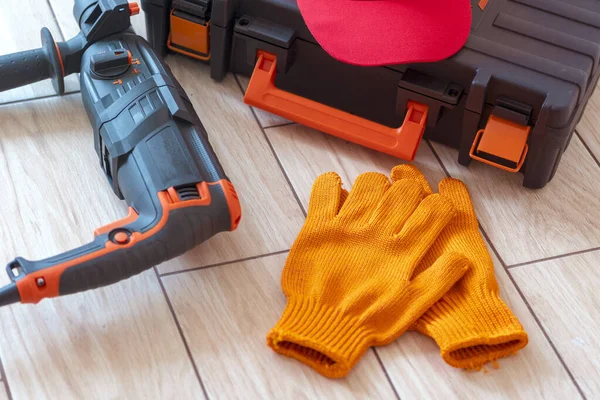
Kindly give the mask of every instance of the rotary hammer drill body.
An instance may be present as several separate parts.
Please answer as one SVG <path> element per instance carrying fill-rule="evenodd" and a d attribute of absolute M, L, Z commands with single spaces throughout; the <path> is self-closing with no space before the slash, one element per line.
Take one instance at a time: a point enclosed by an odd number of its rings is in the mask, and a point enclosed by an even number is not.
<path fill-rule="evenodd" d="M 241 209 L 236 191 L 223 170 L 208 140 L 206 132 L 188 97 L 167 66 L 144 39 L 133 32 L 129 16 L 139 13 L 139 7 L 124 0 L 75 0 L 74 15 L 81 28 L 80 34 L 67 42 L 55 43 L 49 31 L 42 28 L 42 48 L 0 57 L 0 91 L 51 78 L 58 93 L 64 93 L 64 76 L 80 72 L 81 95 L 94 132 L 94 144 L 103 170 L 115 194 L 129 205 L 129 216 L 96 230 L 92 242 L 71 251 L 40 261 L 31 261 L 18 257 L 6 267 L 12 282 L 0 290 L 0 306 L 16 302 L 36 303 L 45 298 L 79 292 L 118 282 L 186 252 L 217 233 L 236 229 L 241 217 Z"/>

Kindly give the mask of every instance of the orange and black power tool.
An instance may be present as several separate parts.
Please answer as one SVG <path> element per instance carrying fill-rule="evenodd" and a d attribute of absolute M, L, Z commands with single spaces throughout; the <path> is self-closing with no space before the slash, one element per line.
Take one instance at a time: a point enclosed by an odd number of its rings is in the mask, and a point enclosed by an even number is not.
<path fill-rule="evenodd" d="M 74 15 L 81 29 L 79 35 L 66 42 L 55 43 L 48 29 L 42 29 L 42 48 L 0 57 L 0 91 L 51 78 L 58 93 L 64 93 L 64 76 L 80 72 L 81 92 L 86 111 L 93 127 L 95 147 L 103 169 L 115 194 L 129 204 L 129 216 L 96 230 L 94 240 L 90 243 L 62 254 L 39 261 L 30 261 L 20 257 L 9 263 L 6 268 L 12 282 L 0 290 L 0 306 L 16 302 L 36 303 L 45 298 L 75 293 L 111 284 L 130 277 L 186 252 L 217 233 L 236 229 L 241 219 L 241 208 L 235 189 L 224 172 L 208 140 L 206 132 L 188 97 L 167 66 L 144 39 L 133 32 L 129 17 L 140 12 L 137 4 L 121 0 L 75 0 Z"/>

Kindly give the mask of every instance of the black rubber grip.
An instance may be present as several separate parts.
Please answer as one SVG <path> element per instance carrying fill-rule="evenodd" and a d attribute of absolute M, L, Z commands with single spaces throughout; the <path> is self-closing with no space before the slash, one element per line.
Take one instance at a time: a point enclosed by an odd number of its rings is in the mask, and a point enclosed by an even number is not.
<path fill-rule="evenodd" d="M 8 55 L 0 56 L 0 91 L 7 90 L 25 85 L 47 79 L 51 77 L 51 65 L 45 54 L 44 50 L 40 48 L 35 50 L 29 50 Z"/>
<path fill-rule="evenodd" d="M 50 32 L 47 28 L 43 28 L 41 32 L 42 48 L 31 50 L 0 56 L 0 92 L 44 80 L 49 78 L 53 78 L 53 84 L 56 91 L 61 95 L 64 91 L 64 79 L 61 62 L 61 58 L 55 42 Z"/>
<path fill-rule="evenodd" d="M 138 243 L 132 247 L 110 253 L 95 259 L 76 265 L 65 270 L 61 276 L 59 288 L 60 295 L 76 293 L 112 284 L 131 277 L 173 258 L 179 256 L 200 244 L 218 232 L 228 230 L 230 221 L 222 222 L 220 217 L 223 213 L 212 208 L 227 204 L 225 198 L 214 189 L 212 195 L 215 202 L 213 206 L 184 208 L 172 211 L 166 225 L 159 231 L 145 240 Z"/>
<path fill-rule="evenodd" d="M 7 271 L 13 283 L 0 290 L 0 305 L 6 305 L 16 301 L 36 302 L 40 299 L 36 293 L 31 296 L 21 297 L 16 287 L 19 280 L 33 277 L 36 284 L 38 279 L 42 279 L 35 290 L 43 297 L 47 297 L 45 286 L 53 287 L 51 296 L 77 293 L 112 284 L 131 277 L 151 268 L 163 262 L 183 254 L 218 233 L 231 229 L 227 199 L 222 185 L 209 185 L 211 204 L 189 206 L 162 212 L 154 215 L 142 214 L 133 222 L 113 229 L 96 237 L 94 241 L 83 246 L 44 260 L 32 261 L 19 257 L 7 265 Z M 120 248 L 114 237 L 119 232 L 139 232 L 136 227 L 143 227 L 144 236 L 136 238 L 133 245 L 127 246 L 127 242 Z M 50 269 L 69 262 L 74 264 L 64 269 L 58 276 L 49 273 Z M 160 203 L 154 203 L 158 208 Z M 58 282 L 51 281 L 58 278 Z"/>

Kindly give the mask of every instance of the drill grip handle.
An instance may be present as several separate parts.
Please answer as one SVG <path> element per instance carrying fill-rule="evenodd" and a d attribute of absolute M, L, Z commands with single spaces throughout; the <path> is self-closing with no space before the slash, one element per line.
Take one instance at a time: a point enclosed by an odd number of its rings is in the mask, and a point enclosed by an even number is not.
<path fill-rule="evenodd" d="M 184 200 L 173 190 L 159 192 L 153 196 L 147 207 L 140 210 L 139 214 L 131 207 L 129 217 L 97 230 L 94 241 L 81 247 L 44 260 L 32 261 L 19 257 L 7 266 L 7 270 L 13 282 L 7 289 L 15 292 L 11 302 L 36 303 L 45 298 L 53 297 L 81 292 L 112 284 L 131 277 L 188 251 L 220 231 L 234 230 L 240 219 L 223 221 L 223 214 L 233 215 L 235 209 L 230 206 L 237 201 L 235 192 L 230 182 L 224 179 L 213 183 L 203 182 L 198 185 L 199 199 Z"/>
<path fill-rule="evenodd" d="M 59 295 L 71 294 L 106 286 L 131 277 L 165 261 L 168 250 L 155 238 L 138 244 L 128 249 L 108 253 L 82 262 L 65 269 L 60 277 L 59 286 Z"/>
<path fill-rule="evenodd" d="M 222 214 L 214 209 L 227 204 L 226 195 L 227 186 L 232 185 L 226 180 L 209 186 L 206 182 L 199 185 L 204 198 L 185 202 L 176 202 L 167 191 L 158 194 L 158 201 L 161 211 L 160 216 L 153 217 L 154 222 L 145 233 L 134 233 L 128 237 L 131 242 L 118 244 L 117 237 L 121 232 L 125 238 L 136 223 L 123 227 L 113 227 L 102 239 L 106 250 L 100 255 L 67 268 L 60 277 L 59 294 L 64 295 L 84 291 L 112 284 L 140 273 L 163 262 L 179 256 L 203 242 L 218 232 L 231 229 L 229 225 L 223 226 L 215 217 Z"/>
<path fill-rule="evenodd" d="M 47 28 L 43 28 L 41 33 L 43 46 L 41 48 L 0 56 L 0 92 L 44 80 L 49 78 L 53 78 L 53 83 L 56 91 L 61 95 L 64 91 L 64 75 L 61 57 L 57 46 L 50 32 Z"/>

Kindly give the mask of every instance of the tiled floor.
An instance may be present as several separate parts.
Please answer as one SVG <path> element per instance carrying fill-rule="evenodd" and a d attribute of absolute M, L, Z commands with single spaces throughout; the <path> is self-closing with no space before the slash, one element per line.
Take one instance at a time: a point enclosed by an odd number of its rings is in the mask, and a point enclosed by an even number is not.
<path fill-rule="evenodd" d="M 557 399 L 600 398 L 600 294 L 600 127 L 600 90 L 594 95 L 553 182 L 541 191 L 525 190 L 518 177 L 475 162 L 469 169 L 457 165 L 455 151 L 436 144 L 422 143 L 415 163 L 434 185 L 447 174 L 464 180 L 471 190 L 483 232 L 493 256 L 502 295 L 526 328 L 531 342 L 523 351 L 482 372 L 465 372 L 445 365 L 433 340 L 409 332 L 390 345 L 369 351 L 350 375 L 342 380 L 326 379 L 298 363 L 274 354 L 265 344 L 265 334 L 277 320 L 285 301 L 278 282 L 287 252 L 303 222 L 311 185 L 316 176 L 325 171 L 337 171 L 348 185 L 365 170 L 387 172 L 399 161 L 246 106 L 241 99 L 248 79 L 230 75 L 220 84 L 210 79 L 207 67 L 188 59 L 170 55 L 169 64 L 191 98 L 224 167 L 235 184 L 243 203 L 243 221 L 237 232 L 218 235 L 191 252 L 133 278 L 102 289 L 42 302 L 35 306 L 18 305 L 0 308 L 0 398 L 29 399 L 135 398 L 152 399 L 301 398 L 378 399 L 553 398 Z M 95 228 L 125 215 L 127 206 L 114 197 L 97 165 L 91 129 L 81 103 L 77 76 L 69 77 L 66 97 L 54 97 L 50 83 L 44 82 L 0 94 L 0 178 L 4 186 L 0 208 L 0 260 L 10 260 L 16 255 L 40 259 L 89 241 Z M 0 6 L 0 54 L 38 46 L 40 26 L 47 25 L 58 41 L 77 34 L 70 0 L 4 0 Z M 143 16 L 135 20 L 135 28 L 143 34 Z M 0 274 L 0 285 L 7 282 L 6 274 Z"/>

